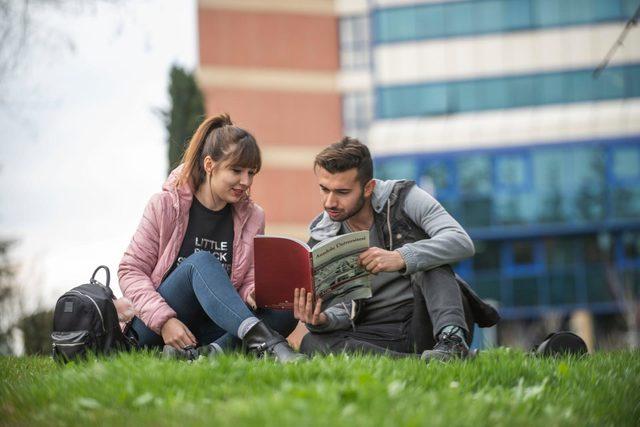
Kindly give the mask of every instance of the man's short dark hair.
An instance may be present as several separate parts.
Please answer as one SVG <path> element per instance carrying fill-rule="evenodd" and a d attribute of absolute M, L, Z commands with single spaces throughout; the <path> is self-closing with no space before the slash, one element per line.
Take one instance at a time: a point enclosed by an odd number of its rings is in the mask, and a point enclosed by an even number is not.
<path fill-rule="evenodd" d="M 314 167 L 319 166 L 333 174 L 347 171 L 354 168 L 357 168 L 357 176 L 362 186 L 363 186 L 373 178 L 373 162 L 368 147 L 355 138 L 349 137 L 345 137 L 340 141 L 333 144 L 326 148 L 317 155 L 315 159 Z"/>

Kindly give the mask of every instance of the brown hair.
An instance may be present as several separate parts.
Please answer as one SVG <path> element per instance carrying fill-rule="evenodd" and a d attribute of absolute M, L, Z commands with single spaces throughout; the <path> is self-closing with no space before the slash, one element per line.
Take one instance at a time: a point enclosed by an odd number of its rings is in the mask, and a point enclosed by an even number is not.
<path fill-rule="evenodd" d="M 333 174 L 357 168 L 357 176 L 362 186 L 363 186 L 373 178 L 373 162 L 368 147 L 355 138 L 345 137 L 342 140 L 327 147 L 316 156 L 314 164 L 314 168 L 319 166 Z"/>
<path fill-rule="evenodd" d="M 253 168 L 257 174 L 261 167 L 261 154 L 255 138 L 247 131 L 238 127 L 234 126 L 228 114 L 224 113 L 217 116 L 208 118 L 198 127 L 190 141 L 181 161 L 184 165 L 178 184 L 189 183 L 195 191 L 206 178 L 204 163 L 205 158 L 209 156 L 216 162 L 229 161 L 231 166 Z"/>

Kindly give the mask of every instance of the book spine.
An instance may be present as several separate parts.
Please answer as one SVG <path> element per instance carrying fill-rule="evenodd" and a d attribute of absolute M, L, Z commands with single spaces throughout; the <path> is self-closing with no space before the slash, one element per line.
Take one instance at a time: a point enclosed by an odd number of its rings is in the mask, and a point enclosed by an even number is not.
<path fill-rule="evenodd" d="M 315 279 L 313 263 L 313 257 L 311 252 L 309 252 L 309 262 L 310 268 L 309 272 L 310 276 L 310 283 L 311 287 L 310 291 L 312 292 L 314 306 L 315 304 L 316 298 Z"/>

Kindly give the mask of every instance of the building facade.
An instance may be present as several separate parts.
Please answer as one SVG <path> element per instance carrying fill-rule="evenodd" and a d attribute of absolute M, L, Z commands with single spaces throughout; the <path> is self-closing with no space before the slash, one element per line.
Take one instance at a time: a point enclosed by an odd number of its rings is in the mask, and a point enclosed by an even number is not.
<path fill-rule="evenodd" d="M 319 193 L 312 170 L 314 156 L 326 145 L 339 139 L 342 133 L 340 95 L 337 85 L 337 75 L 339 68 L 337 18 L 332 0 L 198 0 L 199 57 L 198 80 L 205 96 L 207 114 L 229 113 L 236 124 L 252 132 L 261 147 L 264 167 L 256 177 L 252 190 L 252 198 L 266 210 L 267 233 L 291 235 L 306 240 L 308 223 L 319 210 Z"/>
<path fill-rule="evenodd" d="M 596 314 L 619 313 L 631 295 L 640 296 L 640 30 L 632 29 L 606 69 L 596 78 L 593 73 L 638 7 L 639 0 L 460 0 L 454 1 L 346 0 L 335 3 L 339 15 L 341 72 L 337 81 L 342 92 L 344 130 L 368 142 L 376 161 L 377 178 L 411 178 L 437 198 L 469 232 L 476 245 L 477 256 L 456 266 L 459 273 L 471 282 L 482 296 L 498 301 L 506 319 L 536 319 L 548 312 L 567 313 L 583 307 Z"/>

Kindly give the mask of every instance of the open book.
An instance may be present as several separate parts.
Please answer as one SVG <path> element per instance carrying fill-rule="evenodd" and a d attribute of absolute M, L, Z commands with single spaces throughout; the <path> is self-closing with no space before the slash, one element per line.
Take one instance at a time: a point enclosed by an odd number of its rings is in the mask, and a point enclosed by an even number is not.
<path fill-rule="evenodd" d="M 341 302 L 371 297 L 371 275 L 358 264 L 358 255 L 369 248 L 369 231 L 360 231 L 337 236 L 319 243 L 311 250 L 306 243 L 292 238 L 272 236 L 258 236 L 254 238 L 255 290 L 256 302 L 259 307 L 282 309 L 293 309 L 294 288 L 303 288 L 314 295 L 314 303 L 317 298 L 322 298 L 322 310 Z"/>

